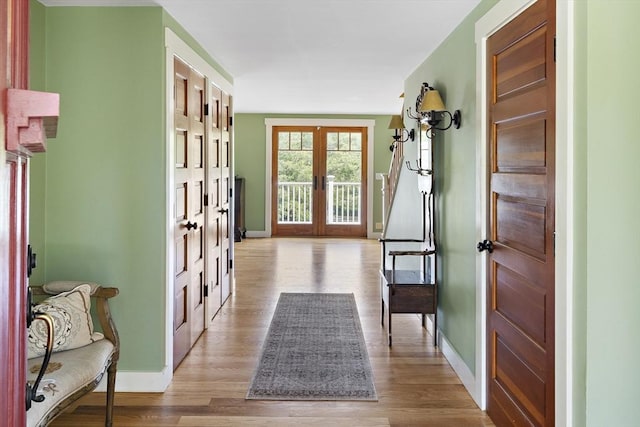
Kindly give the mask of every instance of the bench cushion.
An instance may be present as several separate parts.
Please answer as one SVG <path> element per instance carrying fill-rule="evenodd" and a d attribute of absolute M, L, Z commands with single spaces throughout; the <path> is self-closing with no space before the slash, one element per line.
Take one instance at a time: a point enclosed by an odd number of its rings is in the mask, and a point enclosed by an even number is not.
<path fill-rule="evenodd" d="M 43 420 L 49 420 L 52 411 L 57 408 L 58 404 L 70 396 L 78 392 L 82 394 L 95 388 L 103 377 L 109 362 L 115 351 L 114 344 L 105 338 L 89 345 L 71 350 L 52 353 L 49 365 L 40 386 L 41 391 L 37 394 L 42 394 L 46 397 L 43 402 L 32 402 L 32 406 L 27 412 L 27 426 L 31 427 L 42 425 Z M 27 367 L 29 382 L 33 383 L 37 377 L 43 357 L 29 359 Z"/>

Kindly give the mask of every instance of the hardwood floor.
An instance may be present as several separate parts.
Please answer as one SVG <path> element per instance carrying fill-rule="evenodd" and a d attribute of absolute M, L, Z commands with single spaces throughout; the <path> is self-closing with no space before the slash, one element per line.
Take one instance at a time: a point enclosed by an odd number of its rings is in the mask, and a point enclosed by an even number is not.
<path fill-rule="evenodd" d="M 275 238 L 271 239 L 247 239 L 236 245 L 236 286 L 232 295 L 175 373 L 172 383 L 165 393 L 116 393 L 113 425 L 120 426 L 439 426 L 465 427 L 494 425 L 478 408 L 438 349 L 433 347 L 431 338 L 421 326 L 418 315 L 394 314 L 394 340 L 392 349 L 388 347 L 384 328 L 380 325 L 379 260 L 379 244 L 375 240 Z M 280 292 L 338 292 L 353 293 L 356 299 L 375 379 L 379 402 L 341 402 L 257 401 L 244 399 Z M 93 393 L 83 399 L 75 411 L 60 416 L 51 426 L 99 426 L 104 424 L 103 412 L 104 398 L 103 393 Z"/>

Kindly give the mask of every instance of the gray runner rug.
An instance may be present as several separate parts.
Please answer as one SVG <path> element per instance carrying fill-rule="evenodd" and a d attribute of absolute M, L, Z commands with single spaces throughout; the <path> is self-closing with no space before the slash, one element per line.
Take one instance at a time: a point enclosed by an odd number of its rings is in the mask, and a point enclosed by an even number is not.
<path fill-rule="evenodd" d="M 308 293 L 281 293 L 264 343 L 260 360 L 247 394 L 247 399 L 284 400 L 357 400 L 376 401 L 377 397 L 370 364 L 355 301 L 354 294 Z"/>

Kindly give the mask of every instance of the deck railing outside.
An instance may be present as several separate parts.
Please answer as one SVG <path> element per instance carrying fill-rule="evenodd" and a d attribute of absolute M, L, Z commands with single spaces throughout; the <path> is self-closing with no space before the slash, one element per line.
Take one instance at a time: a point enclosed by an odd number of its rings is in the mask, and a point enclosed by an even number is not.
<path fill-rule="evenodd" d="M 327 199 L 327 224 L 361 224 L 361 184 L 356 182 L 335 182 L 333 176 L 327 176 Z M 313 207 L 312 198 L 313 187 L 311 182 L 279 182 L 278 187 L 278 224 L 308 224 L 312 222 L 312 211 Z"/>

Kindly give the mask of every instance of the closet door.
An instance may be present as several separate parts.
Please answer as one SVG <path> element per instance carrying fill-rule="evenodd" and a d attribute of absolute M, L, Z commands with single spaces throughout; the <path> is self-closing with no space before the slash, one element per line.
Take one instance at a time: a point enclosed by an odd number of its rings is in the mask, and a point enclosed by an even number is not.
<path fill-rule="evenodd" d="M 232 226 L 230 206 L 231 186 L 231 166 L 232 162 L 231 151 L 232 138 L 231 125 L 231 97 L 211 82 L 209 86 L 209 125 L 207 162 L 207 247 L 207 316 L 208 322 L 212 319 L 230 294 L 231 278 L 231 243 L 230 239 Z"/>
<path fill-rule="evenodd" d="M 207 251 L 207 322 L 210 322 L 222 305 L 222 298 L 221 283 L 223 266 L 222 247 L 222 232 L 223 222 L 222 201 L 224 197 L 222 193 L 222 126 L 221 121 L 222 99 L 222 90 L 213 84 L 209 84 L 209 132 L 207 146 L 207 237 L 206 243 Z"/>
<path fill-rule="evenodd" d="M 205 252 L 204 235 L 205 217 L 204 213 L 205 127 L 205 78 L 176 57 L 174 63 L 174 138 L 175 142 L 174 197 L 175 202 L 174 215 L 174 249 L 175 253 L 174 284 L 174 327 L 173 364 L 175 369 L 183 359 L 204 329 L 204 300 Z"/>
<path fill-rule="evenodd" d="M 232 255 L 231 239 L 233 223 L 231 214 L 232 176 L 231 177 L 232 163 L 232 147 L 233 139 L 232 125 L 233 121 L 232 116 L 232 96 L 222 91 L 221 126 L 222 124 L 221 145 L 221 184 L 222 182 L 220 203 L 221 223 L 220 235 L 221 243 L 221 258 L 223 262 L 221 272 L 221 299 L 224 304 L 231 292 L 231 277 Z"/>

